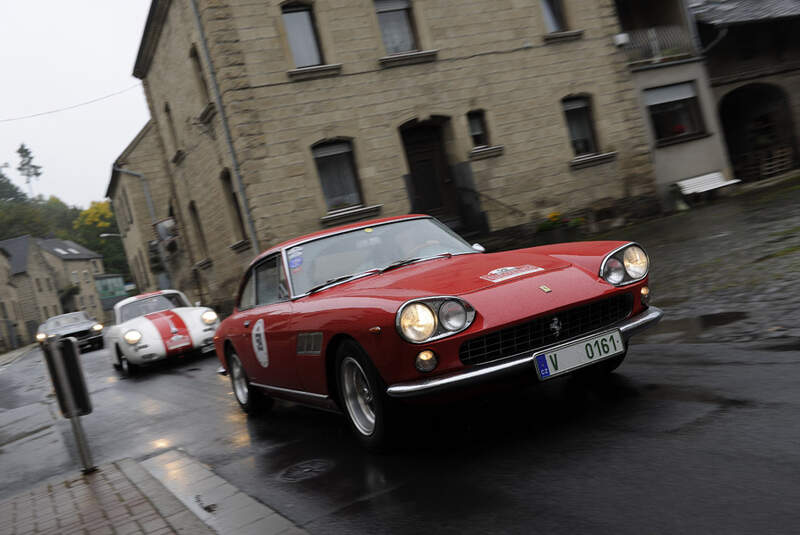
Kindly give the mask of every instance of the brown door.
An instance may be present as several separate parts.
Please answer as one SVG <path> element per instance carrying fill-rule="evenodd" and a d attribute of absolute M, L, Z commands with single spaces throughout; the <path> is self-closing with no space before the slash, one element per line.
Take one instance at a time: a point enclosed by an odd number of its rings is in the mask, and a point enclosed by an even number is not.
<path fill-rule="evenodd" d="M 429 214 L 444 220 L 457 218 L 457 192 L 449 172 L 442 136 L 442 129 L 441 125 L 424 123 L 403 130 L 402 135 L 410 173 L 409 191 L 412 211 Z"/>

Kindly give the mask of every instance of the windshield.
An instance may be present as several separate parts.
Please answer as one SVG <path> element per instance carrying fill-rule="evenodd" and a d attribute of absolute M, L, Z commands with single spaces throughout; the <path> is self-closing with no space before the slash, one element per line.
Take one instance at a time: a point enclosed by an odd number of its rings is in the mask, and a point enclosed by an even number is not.
<path fill-rule="evenodd" d="M 183 300 L 179 294 L 170 293 L 157 295 L 151 297 L 140 299 L 122 306 L 119 311 L 120 323 L 124 322 L 137 317 L 169 309 L 188 306 Z"/>
<path fill-rule="evenodd" d="M 55 329 L 79 323 L 88 321 L 88 318 L 84 312 L 76 312 L 76 313 L 50 318 L 46 323 L 46 329 Z"/>
<path fill-rule="evenodd" d="M 394 263 L 412 259 L 421 259 L 443 254 L 463 254 L 476 252 L 469 245 L 449 229 L 434 219 L 417 219 L 401 221 L 359 229 L 336 235 L 325 237 L 290 248 L 286 251 L 294 293 L 300 295 L 307 293 L 312 288 L 338 278 L 384 268 Z"/>

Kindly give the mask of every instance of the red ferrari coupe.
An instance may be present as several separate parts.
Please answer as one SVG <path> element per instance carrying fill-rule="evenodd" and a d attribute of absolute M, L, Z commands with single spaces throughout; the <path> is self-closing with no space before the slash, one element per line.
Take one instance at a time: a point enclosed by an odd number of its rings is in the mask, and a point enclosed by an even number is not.
<path fill-rule="evenodd" d="M 630 336 L 661 319 L 662 311 L 648 305 L 649 258 L 639 244 L 627 242 L 586 242 L 561 244 L 488 254 L 478 245 L 471 246 L 436 219 L 427 216 L 413 215 L 358 223 L 294 239 L 267 250 L 252 262 L 243 277 L 234 313 L 221 323 L 214 339 L 216 351 L 231 380 L 236 399 L 247 413 L 267 407 L 275 397 L 342 411 L 357 436 L 368 446 L 380 446 L 392 424 L 390 406 L 400 398 L 424 398 L 487 381 L 502 381 L 527 372 L 541 382 L 589 367 L 601 373 L 615 369 L 625 358 Z"/>

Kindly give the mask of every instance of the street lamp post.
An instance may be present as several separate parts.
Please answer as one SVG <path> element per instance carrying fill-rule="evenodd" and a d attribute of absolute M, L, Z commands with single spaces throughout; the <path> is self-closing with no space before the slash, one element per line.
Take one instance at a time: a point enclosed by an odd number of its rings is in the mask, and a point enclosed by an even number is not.
<path fill-rule="evenodd" d="M 112 169 L 117 172 L 127 174 L 136 177 L 141 181 L 151 221 L 154 227 L 157 222 L 154 206 L 148 183 L 144 176 L 140 173 L 135 172 L 113 165 Z M 166 259 L 162 245 L 161 240 L 158 238 L 158 252 L 164 271 L 158 275 L 160 289 L 172 288 L 172 284 L 167 265 Z"/>

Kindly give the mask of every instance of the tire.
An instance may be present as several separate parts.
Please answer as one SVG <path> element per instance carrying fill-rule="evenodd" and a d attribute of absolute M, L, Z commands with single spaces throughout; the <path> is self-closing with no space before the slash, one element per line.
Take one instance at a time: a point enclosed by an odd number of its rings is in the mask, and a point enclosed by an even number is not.
<path fill-rule="evenodd" d="M 249 380 L 242 364 L 238 356 L 235 352 L 231 351 L 227 357 L 229 374 L 234 395 L 242 410 L 249 415 L 252 415 L 262 411 L 268 410 L 273 405 L 274 401 L 256 388 L 251 387 Z"/>
<path fill-rule="evenodd" d="M 117 347 L 116 349 L 117 361 L 115 368 L 119 371 L 122 376 L 127 378 L 131 377 L 137 373 L 138 367 L 132 363 L 122 354 L 121 350 Z"/>
<path fill-rule="evenodd" d="M 385 387 L 374 366 L 360 346 L 352 340 L 347 340 L 339 347 L 336 357 L 336 376 L 341 408 L 351 429 L 364 446 L 372 450 L 380 450 L 386 447 L 390 435 L 392 419 L 390 401 L 385 393 Z"/>

